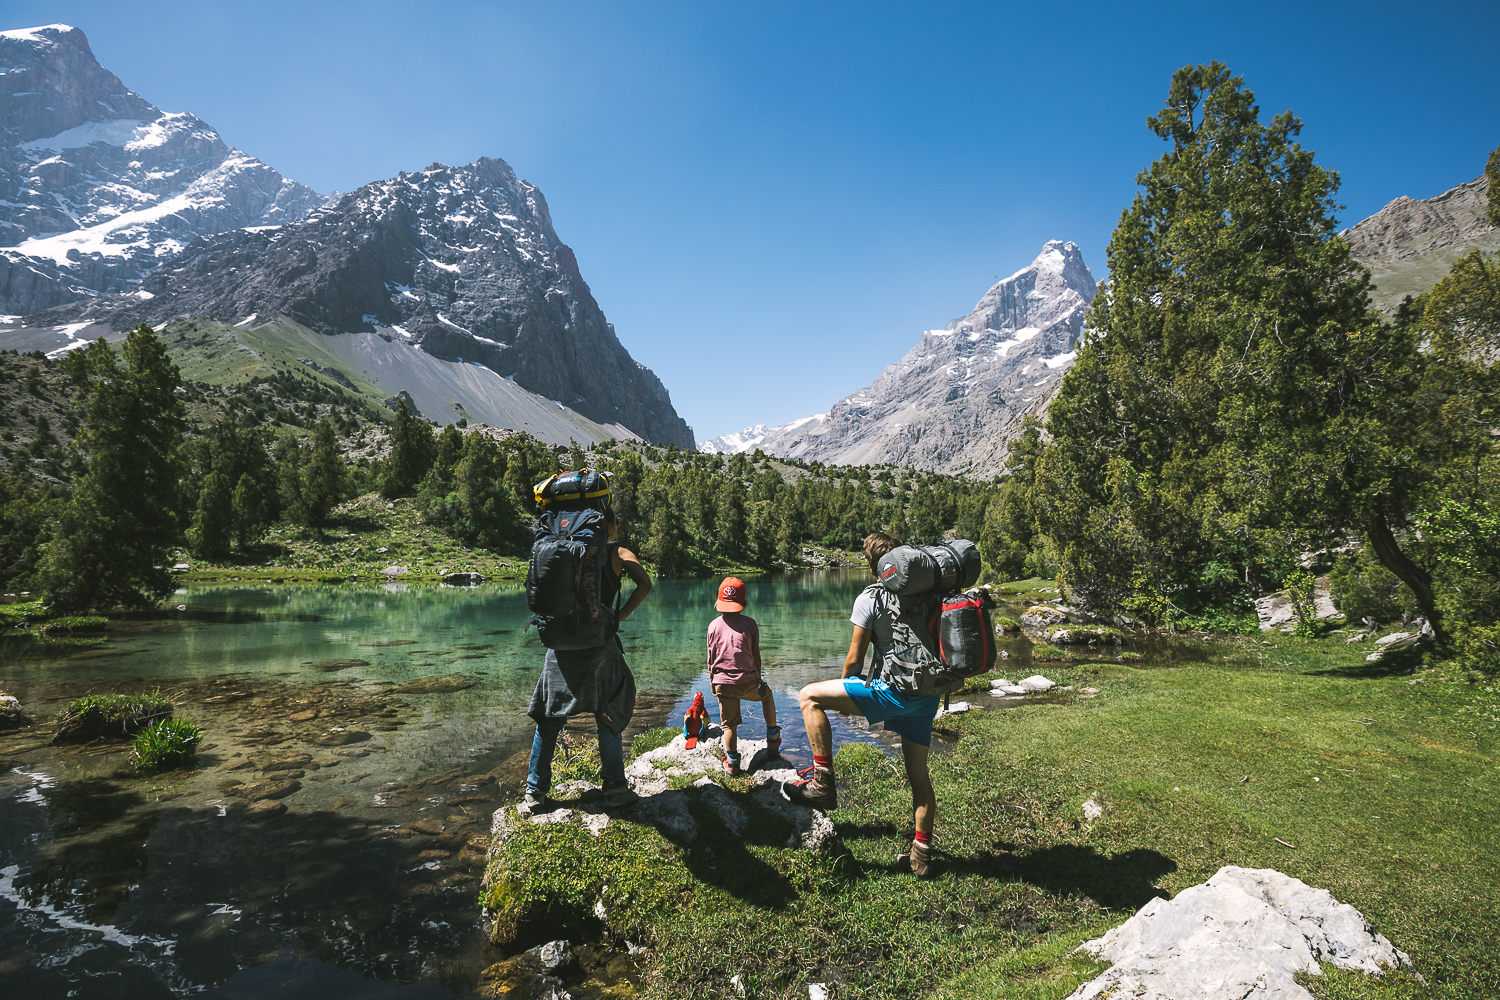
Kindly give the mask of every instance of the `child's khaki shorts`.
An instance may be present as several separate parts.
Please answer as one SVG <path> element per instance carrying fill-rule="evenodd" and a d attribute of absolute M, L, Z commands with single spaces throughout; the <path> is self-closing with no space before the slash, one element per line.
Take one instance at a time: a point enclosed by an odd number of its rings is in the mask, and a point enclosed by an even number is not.
<path fill-rule="evenodd" d="M 771 689 L 761 680 L 754 680 L 735 685 L 712 684 L 712 690 L 719 703 L 722 727 L 737 727 L 742 721 L 740 706 L 741 699 L 762 702 L 772 697 Z"/>

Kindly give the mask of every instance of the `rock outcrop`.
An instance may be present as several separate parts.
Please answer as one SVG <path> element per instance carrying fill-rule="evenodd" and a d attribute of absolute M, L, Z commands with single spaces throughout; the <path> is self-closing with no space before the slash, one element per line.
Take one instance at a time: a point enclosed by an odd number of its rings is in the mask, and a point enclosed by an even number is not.
<path fill-rule="evenodd" d="M 1393 312 L 1405 295 L 1418 295 L 1440 280 L 1459 257 L 1477 248 L 1489 253 L 1500 252 L 1500 231 L 1488 223 L 1487 213 L 1488 181 L 1484 175 L 1426 200 L 1400 196 L 1373 215 L 1343 233 L 1353 246 L 1353 257 L 1372 270 L 1374 304 L 1386 312 Z"/>
<path fill-rule="evenodd" d="M 106 292 L 133 291 L 142 276 L 198 237 L 247 226 L 275 226 L 302 217 L 324 201 L 324 197 L 222 141 L 215 129 L 191 114 L 162 112 L 97 63 L 83 32 L 66 24 L 0 32 L 0 204 L 6 205 L 0 229 L 0 289 L 0 314 L 24 314 Z"/>
<path fill-rule="evenodd" d="M 1127 996 L 1140 1000 L 1186 1000 L 1253 996 L 1261 1000 L 1312 1000 L 1312 995 L 1293 979 L 1298 972 L 1321 975 L 1320 962 L 1377 975 L 1388 969 L 1411 966 L 1410 958 L 1373 929 L 1355 907 L 1338 902 L 1330 893 L 1276 871 L 1225 866 L 1204 884 L 1188 888 L 1171 900 L 1153 899 L 1128 921 L 1098 939 L 1084 943 L 1078 951 L 1113 963 L 1111 968 L 1070 995 L 1069 1000 Z"/>
<path fill-rule="evenodd" d="M 989 474 L 998 471 L 1025 413 L 1043 413 L 1072 358 L 1096 284 L 1076 244 L 1051 240 L 1031 264 L 991 287 L 969 315 L 922 334 L 920 343 L 870 385 L 838 402 L 826 412 L 766 431 L 755 428 L 699 445 L 706 450 L 745 450 L 756 446 L 769 454 L 840 464 L 888 462 L 953 473 Z"/>

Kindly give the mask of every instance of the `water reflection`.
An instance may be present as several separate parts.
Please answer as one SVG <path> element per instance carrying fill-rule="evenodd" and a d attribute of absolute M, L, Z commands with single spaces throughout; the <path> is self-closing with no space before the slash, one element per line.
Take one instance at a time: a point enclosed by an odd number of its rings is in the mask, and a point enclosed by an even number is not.
<path fill-rule="evenodd" d="M 207 732 L 198 768 L 149 778 L 126 776 L 120 747 L 53 748 L 33 730 L 0 735 L 0 969 L 9 991 L 152 998 L 211 989 L 234 996 L 316 980 L 321 998 L 367 995 L 381 981 L 465 993 L 488 960 L 473 905 L 492 809 L 521 779 L 531 726 L 523 715 L 542 655 L 519 587 L 192 587 L 173 599 L 187 609 L 129 616 L 100 637 L 62 642 L 23 637 L 0 639 L 0 687 L 17 696 L 33 719 L 46 719 L 82 692 L 162 690 Z M 847 610 L 868 576 L 835 572 L 751 582 L 751 612 L 761 624 L 768 679 L 776 688 L 790 756 L 803 744 L 793 692 L 808 680 L 836 673 L 848 640 Z M 622 633 L 642 696 L 634 728 L 670 722 L 702 673 L 716 580 L 663 580 Z M 853 727 L 848 738 L 879 738 Z"/>

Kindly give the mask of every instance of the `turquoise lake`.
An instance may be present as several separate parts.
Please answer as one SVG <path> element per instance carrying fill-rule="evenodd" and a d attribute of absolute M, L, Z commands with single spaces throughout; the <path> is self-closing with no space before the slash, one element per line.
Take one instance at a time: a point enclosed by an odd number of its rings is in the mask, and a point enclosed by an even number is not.
<path fill-rule="evenodd" d="M 543 655 L 518 587 L 385 586 L 193 586 L 177 593 L 169 610 L 117 622 L 99 641 L 43 642 L 27 636 L 0 640 L 0 688 L 18 697 L 33 721 L 45 722 L 70 699 L 86 692 L 161 690 L 206 731 L 196 769 L 153 777 L 128 776 L 120 748 L 51 747 L 44 726 L 0 737 L 0 977 L 13 995 L 147 998 L 202 992 L 214 997 L 464 996 L 492 955 L 480 932 L 475 901 L 491 812 L 518 792 L 532 727 L 524 715 Z M 808 681 L 837 675 L 849 640 L 848 612 L 868 573 L 828 571 L 751 580 L 749 613 L 760 622 L 766 678 L 775 692 L 789 760 L 809 763 L 794 692 Z M 631 731 L 680 721 L 694 690 L 705 689 L 704 634 L 711 619 L 716 579 L 662 580 L 621 632 L 641 696 Z M 859 722 L 835 720 L 838 740 L 888 741 Z M 745 737 L 763 736 L 759 707 L 746 706 Z"/>

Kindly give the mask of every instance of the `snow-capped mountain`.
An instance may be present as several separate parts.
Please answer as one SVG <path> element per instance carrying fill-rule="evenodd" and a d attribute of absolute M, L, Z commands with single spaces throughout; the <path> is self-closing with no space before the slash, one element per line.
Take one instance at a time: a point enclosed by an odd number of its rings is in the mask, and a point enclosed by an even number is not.
<path fill-rule="evenodd" d="M 365 186 L 302 219 L 276 228 L 249 227 L 194 241 L 176 257 L 144 277 L 135 296 L 115 296 L 88 305 L 95 313 L 107 309 L 115 330 L 143 321 L 159 325 L 181 317 L 208 315 L 239 326 L 252 326 L 285 316 L 318 333 L 396 340 L 441 359 L 474 363 L 603 425 L 620 425 L 649 440 L 692 448 L 691 430 L 677 414 L 661 381 L 625 351 L 582 277 L 575 256 L 555 233 L 544 196 L 500 159 L 484 158 L 467 166 L 436 165 Z"/>
<path fill-rule="evenodd" d="M 1097 286 L 1075 243 L 1050 240 L 1031 264 L 991 287 L 968 316 L 950 322 L 944 329 L 923 332 L 920 342 L 897 363 L 886 368 L 873 384 L 842 399 L 824 415 L 800 420 L 765 433 L 754 445 L 767 453 L 837 464 L 894 463 L 941 471 L 988 474 L 998 471 L 1023 414 L 1043 409 L 1075 356 L 1074 350 Z"/>
<path fill-rule="evenodd" d="M 763 441 L 769 436 L 789 433 L 810 422 L 822 420 L 827 414 L 817 414 L 771 428 L 764 424 L 758 424 L 747 427 L 743 430 L 698 443 L 698 451 L 710 454 L 733 454 L 752 451 L 760 447 Z"/>
<path fill-rule="evenodd" d="M 66 24 L 0 32 L 0 248 L 0 313 L 24 314 L 99 293 L 132 289 L 146 272 L 171 257 L 195 238 L 245 226 L 277 225 L 302 217 L 324 200 L 314 190 L 291 180 L 255 158 L 225 144 L 212 127 L 189 113 L 165 113 L 138 95 L 97 62 L 82 31 Z"/>

